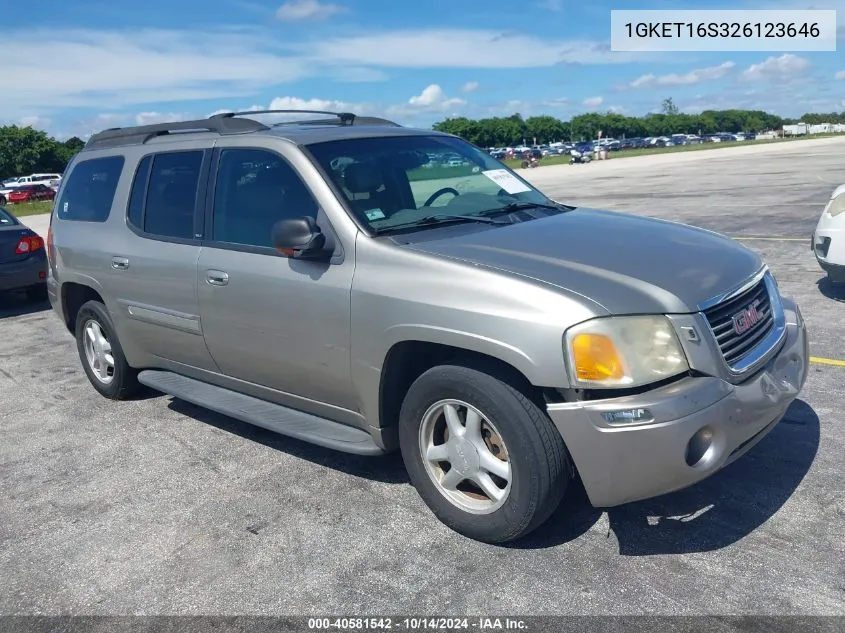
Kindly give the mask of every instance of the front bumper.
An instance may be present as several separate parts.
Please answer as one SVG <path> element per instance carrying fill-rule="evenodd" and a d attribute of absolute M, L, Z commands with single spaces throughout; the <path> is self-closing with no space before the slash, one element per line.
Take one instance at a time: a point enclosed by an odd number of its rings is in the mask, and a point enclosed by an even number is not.
<path fill-rule="evenodd" d="M 35 253 L 23 261 L 0 264 L 0 291 L 9 291 L 29 288 L 44 283 L 47 270 L 47 260 L 43 253 Z"/>
<path fill-rule="evenodd" d="M 823 270 L 828 273 L 834 281 L 845 282 L 845 216 L 841 215 L 834 217 L 825 212 L 821 217 L 811 237 L 811 248 L 818 263 Z"/>
<path fill-rule="evenodd" d="M 567 446 L 592 504 L 597 507 L 610 507 L 667 493 L 687 487 L 706 478 L 740 457 L 765 436 L 783 416 L 802 388 L 807 376 L 809 355 L 805 324 L 792 303 L 784 306 L 787 318 L 786 339 L 779 353 L 752 377 L 739 385 L 714 377 L 690 377 L 643 394 L 597 401 L 575 402 L 548 405 L 547 410 Z M 633 426 L 611 426 L 605 421 L 602 412 L 645 409 L 651 413 L 654 422 Z M 703 430 L 710 436 L 709 442 L 692 439 Z"/>

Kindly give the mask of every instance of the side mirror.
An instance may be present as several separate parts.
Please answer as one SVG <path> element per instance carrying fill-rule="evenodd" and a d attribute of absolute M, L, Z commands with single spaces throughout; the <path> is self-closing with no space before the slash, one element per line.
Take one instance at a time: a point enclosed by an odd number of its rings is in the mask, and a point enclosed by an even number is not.
<path fill-rule="evenodd" d="M 325 250 L 326 238 L 317 224 L 314 218 L 308 216 L 299 218 L 280 220 L 273 225 L 272 234 L 272 243 L 275 248 L 289 257 L 308 259 L 319 259 L 329 255 Z"/>

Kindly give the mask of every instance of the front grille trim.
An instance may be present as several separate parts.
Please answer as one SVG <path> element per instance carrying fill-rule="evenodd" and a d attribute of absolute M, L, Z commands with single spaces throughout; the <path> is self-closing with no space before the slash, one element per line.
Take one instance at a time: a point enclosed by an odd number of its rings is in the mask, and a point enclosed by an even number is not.
<path fill-rule="evenodd" d="M 786 331 L 783 308 L 775 281 L 766 267 L 735 289 L 709 301 L 698 307 L 709 328 L 714 343 L 729 374 L 735 377 L 743 376 L 757 369 L 770 359 L 783 341 Z M 745 333 L 738 335 L 734 332 L 732 317 L 756 300 L 760 303 L 756 306 L 762 318 Z"/>

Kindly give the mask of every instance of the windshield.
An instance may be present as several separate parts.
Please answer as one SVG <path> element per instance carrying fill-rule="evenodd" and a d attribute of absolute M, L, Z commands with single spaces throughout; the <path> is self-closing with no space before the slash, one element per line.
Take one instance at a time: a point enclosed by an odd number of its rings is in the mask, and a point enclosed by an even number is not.
<path fill-rule="evenodd" d="M 528 183 L 487 153 L 460 139 L 444 136 L 408 136 L 348 139 L 310 145 L 309 150 L 343 193 L 350 208 L 360 222 L 374 232 L 383 232 L 418 222 L 431 216 L 475 216 L 516 203 L 547 205 L 554 203 Z"/>
<path fill-rule="evenodd" d="M 4 226 L 13 225 L 18 224 L 14 217 L 1 207 L 0 208 L 0 225 Z"/>

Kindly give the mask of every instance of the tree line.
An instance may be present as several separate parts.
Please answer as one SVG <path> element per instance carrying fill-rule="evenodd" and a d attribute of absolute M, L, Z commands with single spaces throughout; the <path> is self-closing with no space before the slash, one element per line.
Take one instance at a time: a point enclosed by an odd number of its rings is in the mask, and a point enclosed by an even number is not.
<path fill-rule="evenodd" d="M 752 133 L 782 129 L 783 125 L 801 122 L 812 124 L 825 123 L 845 123 L 845 113 L 808 113 L 798 119 L 785 118 L 760 110 L 709 110 L 696 114 L 680 113 L 670 98 L 663 102 L 662 112 L 639 117 L 625 116 L 614 112 L 581 114 L 566 121 L 547 115 L 534 116 L 523 119 L 520 114 L 474 120 L 464 117 L 448 118 L 435 124 L 434 129 L 459 136 L 481 147 L 503 147 L 535 142 L 578 141 L 595 139 L 600 131 L 603 136 L 619 139 L 652 137 L 676 134 Z"/>
<path fill-rule="evenodd" d="M 497 147 L 518 145 L 522 143 L 589 140 L 596 138 L 601 130 L 603 137 L 622 138 L 639 138 L 678 134 L 700 134 L 752 132 L 781 129 L 783 125 L 801 122 L 810 124 L 827 123 L 845 123 L 845 113 L 808 113 L 797 119 L 784 118 L 764 111 L 754 110 L 709 110 L 696 114 L 683 114 L 669 97 L 663 101 L 661 112 L 638 117 L 626 116 L 614 112 L 581 114 L 565 122 L 548 114 L 523 118 L 519 113 L 506 117 L 497 117 L 474 120 L 464 117 L 449 118 L 434 124 L 433 129 L 459 136 L 481 147 Z M 84 142 L 76 136 L 62 142 L 50 136 L 46 132 L 28 127 L 12 126 L 0 126 L 0 179 L 33 173 L 62 173 L 69 159 L 84 147 Z"/>
<path fill-rule="evenodd" d="M 40 130 L 12 125 L 0 127 L 0 180 L 35 173 L 62 173 L 70 158 L 84 147 L 84 142 L 75 136 L 65 141 L 59 141 Z"/>

